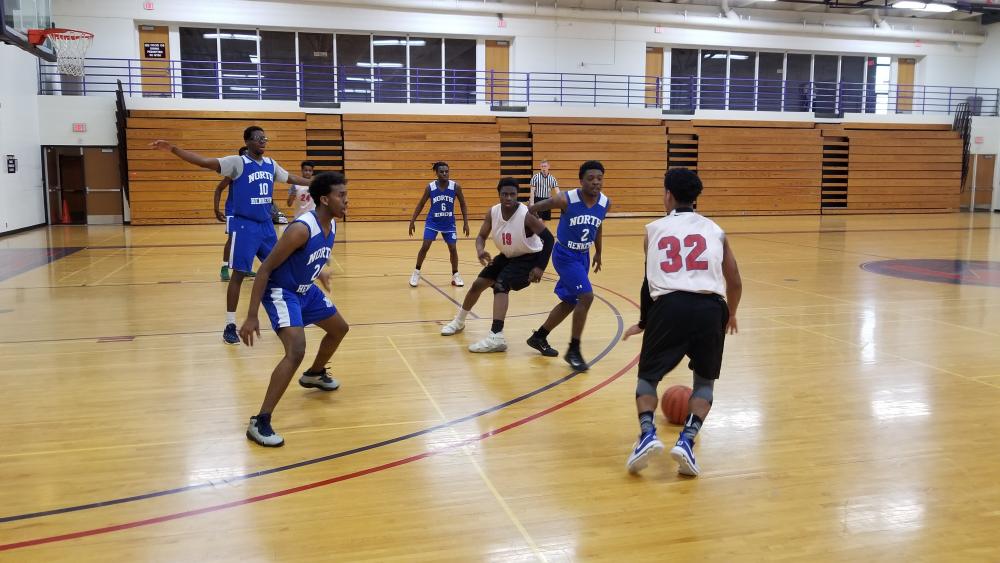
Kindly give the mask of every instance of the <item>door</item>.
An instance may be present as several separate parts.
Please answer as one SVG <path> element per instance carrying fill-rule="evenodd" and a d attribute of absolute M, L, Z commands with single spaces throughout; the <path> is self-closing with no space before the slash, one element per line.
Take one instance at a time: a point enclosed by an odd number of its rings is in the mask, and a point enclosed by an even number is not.
<path fill-rule="evenodd" d="M 86 187 L 84 169 L 84 160 L 82 154 L 57 154 L 57 161 L 59 193 L 63 206 L 59 210 L 60 223 L 67 224 L 81 225 L 87 223 Z"/>
<path fill-rule="evenodd" d="M 900 58 L 898 61 L 897 84 L 897 100 L 896 109 L 897 113 L 910 113 L 912 110 L 912 106 L 914 94 L 914 89 L 915 59 L 909 58 Z"/>
<path fill-rule="evenodd" d="M 662 98 L 662 80 L 664 57 L 663 47 L 646 47 L 646 60 L 645 75 L 646 79 L 645 92 L 645 105 L 648 107 L 660 107 Z"/>
<path fill-rule="evenodd" d="M 510 85 L 509 76 L 509 52 L 510 42 L 503 40 L 486 40 L 486 98 L 492 103 L 508 102 Z"/>
<path fill-rule="evenodd" d="M 139 25 L 139 54 L 141 61 L 141 84 L 143 97 L 169 97 L 171 93 L 171 79 L 169 71 L 169 35 L 167 26 Z"/>
<path fill-rule="evenodd" d="M 961 206 L 968 208 L 974 194 L 975 208 L 980 209 L 987 209 L 991 207 L 993 196 L 993 185 L 996 162 L 996 155 L 989 154 L 969 155 L 969 171 L 962 195 Z"/>
<path fill-rule="evenodd" d="M 87 147 L 83 149 L 84 153 L 84 169 L 85 175 L 87 224 L 122 224 L 123 208 L 121 177 L 119 171 L 118 148 Z"/>

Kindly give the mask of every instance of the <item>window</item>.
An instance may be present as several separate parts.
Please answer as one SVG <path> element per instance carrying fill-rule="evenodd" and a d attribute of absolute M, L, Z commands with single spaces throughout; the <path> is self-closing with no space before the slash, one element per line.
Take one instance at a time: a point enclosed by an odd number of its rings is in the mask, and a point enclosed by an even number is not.
<path fill-rule="evenodd" d="M 299 59 L 301 74 L 301 100 L 307 102 L 334 102 L 336 98 L 336 70 L 334 66 L 334 34 L 314 33 L 298 33 Z"/>
<path fill-rule="evenodd" d="M 407 37 L 391 36 L 381 36 L 375 35 L 372 40 L 373 64 L 373 86 L 376 102 L 406 103 L 408 99 L 407 78 L 407 57 L 408 41 Z"/>
<path fill-rule="evenodd" d="M 410 90 L 410 101 L 417 103 L 442 103 L 442 38 L 417 38 L 411 37 L 409 41 L 409 60 L 410 74 L 409 78 Z"/>
<path fill-rule="evenodd" d="M 699 109 L 725 109 L 727 60 L 728 54 L 726 50 L 701 50 L 701 70 L 699 84 Z"/>
<path fill-rule="evenodd" d="M 289 32 L 260 31 L 260 39 L 261 95 L 262 99 L 281 100 L 297 100 L 296 79 L 296 42 L 295 33 Z"/>
<path fill-rule="evenodd" d="M 367 35 L 348 35 L 336 34 L 336 53 L 338 72 L 338 88 L 340 101 L 373 101 L 372 84 L 375 78 L 371 62 L 371 37 Z"/>
<path fill-rule="evenodd" d="M 217 34 L 220 42 L 222 85 L 222 98 L 227 99 L 256 99 L 260 97 L 261 89 L 259 67 L 258 44 L 260 40 L 256 30 L 221 29 Z"/>
<path fill-rule="evenodd" d="M 181 70 L 182 96 L 186 98 L 218 98 L 218 42 L 216 29 L 202 28 L 180 28 Z"/>
<path fill-rule="evenodd" d="M 758 85 L 758 92 L 757 109 L 763 111 L 781 111 L 782 103 L 782 86 L 784 63 L 784 53 L 775 53 L 761 52 L 759 56 Z"/>
<path fill-rule="evenodd" d="M 839 111 L 838 96 L 838 75 L 839 57 L 834 55 L 814 55 L 814 103 L 813 112 L 833 113 Z"/>
<path fill-rule="evenodd" d="M 841 61 L 840 83 L 841 109 L 845 112 L 858 113 L 862 112 L 862 101 L 864 89 L 866 57 L 842 56 Z"/>
<path fill-rule="evenodd" d="M 698 70 L 699 51 L 695 49 L 671 49 L 670 103 L 671 109 L 681 109 L 693 112 L 696 107 L 696 89 Z"/>
<path fill-rule="evenodd" d="M 476 100 L 476 41 L 465 39 L 445 39 L 444 54 L 444 66 L 446 78 L 445 85 L 445 93 L 446 103 L 473 104 Z"/>
<path fill-rule="evenodd" d="M 757 52 L 733 51 L 729 54 L 730 74 L 729 102 L 728 108 L 734 110 L 755 110 L 755 78 L 757 62 Z"/>
<path fill-rule="evenodd" d="M 811 75 L 812 55 L 804 54 L 788 54 L 786 67 L 784 109 L 786 111 L 806 112 L 811 110 L 811 98 L 812 94 Z"/>

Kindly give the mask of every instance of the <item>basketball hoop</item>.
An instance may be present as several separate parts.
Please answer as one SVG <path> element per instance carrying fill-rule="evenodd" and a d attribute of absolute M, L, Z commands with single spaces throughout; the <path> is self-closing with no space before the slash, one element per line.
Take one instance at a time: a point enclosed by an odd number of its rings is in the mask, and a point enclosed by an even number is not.
<path fill-rule="evenodd" d="M 29 42 L 36 47 L 42 45 L 46 39 L 50 40 L 54 48 L 57 58 L 57 68 L 60 73 L 80 77 L 84 76 L 84 68 L 85 62 L 84 57 L 92 42 L 94 34 L 82 31 L 66 29 L 53 28 L 41 30 L 34 29 L 28 30 Z"/>

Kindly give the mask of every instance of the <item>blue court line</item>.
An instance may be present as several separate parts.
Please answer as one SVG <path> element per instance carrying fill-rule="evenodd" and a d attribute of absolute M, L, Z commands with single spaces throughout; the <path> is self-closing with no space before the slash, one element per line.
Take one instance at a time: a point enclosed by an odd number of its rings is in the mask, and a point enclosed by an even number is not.
<path fill-rule="evenodd" d="M 502 403 L 456 419 L 404 435 L 339 452 L 286 465 L 228 478 L 221 482 L 230 483 L 251 479 L 337 459 L 368 451 L 424 435 L 493 413 L 528 399 L 573 379 L 582 372 L 574 371 L 541 387 Z M 0 517 L 0 523 L 19 521 L 104 507 L 133 502 L 217 486 L 219 482 L 210 481 L 185 486 L 114 499 L 29 513 Z M 592 366 L 607 356 L 620 340 L 624 330 L 624 322 L 620 311 L 611 303 L 595 293 L 595 297 L 603 302 L 611 309 L 617 320 L 617 330 L 610 343 L 588 364 Z"/>
<path fill-rule="evenodd" d="M 84 247 L 55 247 L 46 249 L 34 248 L 0 249 L 0 281 L 3 281 L 70 255 L 84 249 Z"/>
<path fill-rule="evenodd" d="M 435 284 L 421 274 L 420 279 L 424 281 L 431 287 L 446 298 L 457 306 L 461 308 L 462 304 L 457 301 L 445 292 Z M 474 312 L 470 311 L 469 314 L 472 318 L 477 320 L 481 318 Z"/>

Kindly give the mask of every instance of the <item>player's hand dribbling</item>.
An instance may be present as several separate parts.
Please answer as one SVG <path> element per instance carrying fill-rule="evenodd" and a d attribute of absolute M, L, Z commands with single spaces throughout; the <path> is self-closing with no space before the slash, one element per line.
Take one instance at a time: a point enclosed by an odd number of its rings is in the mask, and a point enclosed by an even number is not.
<path fill-rule="evenodd" d="M 248 316 L 242 325 L 239 330 L 239 335 L 244 344 L 252 347 L 254 342 L 254 335 L 260 338 L 259 320 L 254 316 Z"/>
<path fill-rule="evenodd" d="M 636 324 L 629 327 L 624 333 L 623 340 L 628 340 L 632 336 L 638 335 L 644 332 L 644 328 L 640 328 L 638 324 Z"/>
<path fill-rule="evenodd" d="M 326 270 L 321 270 L 316 278 L 320 283 L 320 284 L 327 292 L 331 292 L 330 277 L 330 273 Z"/>
<path fill-rule="evenodd" d="M 167 152 L 171 152 L 174 147 L 170 142 L 163 140 L 156 140 L 149 144 L 151 148 Z"/>
<path fill-rule="evenodd" d="M 532 283 L 539 283 L 541 280 L 544 272 L 541 268 L 535 267 L 530 271 L 529 276 L 529 281 Z"/>
<path fill-rule="evenodd" d="M 409 236 L 413 236 L 415 229 L 415 224 L 412 220 L 409 224 Z"/>
<path fill-rule="evenodd" d="M 484 251 L 478 255 L 479 260 L 483 266 L 487 266 L 491 261 L 491 257 L 489 253 Z"/>
<path fill-rule="evenodd" d="M 225 217 L 221 211 L 215 210 L 215 215 L 218 221 L 224 223 L 225 221 Z"/>
<path fill-rule="evenodd" d="M 593 255 L 593 267 L 594 265 L 593 271 L 596 273 L 601 271 L 602 263 L 601 253 L 598 252 Z"/>
<path fill-rule="evenodd" d="M 737 321 L 735 316 L 730 316 L 727 322 L 725 330 L 727 334 L 731 334 L 730 335 L 738 333 L 738 328 Z"/>

